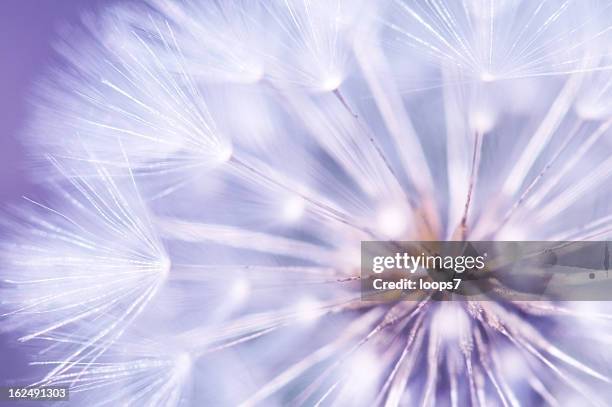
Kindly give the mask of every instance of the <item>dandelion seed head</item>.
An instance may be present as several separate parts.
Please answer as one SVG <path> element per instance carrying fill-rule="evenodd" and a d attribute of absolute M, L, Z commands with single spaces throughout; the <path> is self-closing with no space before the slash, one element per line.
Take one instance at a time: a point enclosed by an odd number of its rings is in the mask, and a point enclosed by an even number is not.
<path fill-rule="evenodd" d="M 192 366 L 193 361 L 191 355 L 186 352 L 182 352 L 177 354 L 174 360 L 175 373 L 177 378 L 177 382 L 182 383 L 185 379 L 190 373 Z"/>
<path fill-rule="evenodd" d="M 170 272 L 172 267 L 172 263 L 170 258 L 168 257 L 163 257 L 159 263 L 159 268 L 162 274 L 167 277 Z"/>
<path fill-rule="evenodd" d="M 495 124 L 495 116 L 493 112 L 484 108 L 475 108 L 471 113 L 471 125 L 475 132 L 482 134 L 487 133 L 492 130 Z"/>
<path fill-rule="evenodd" d="M 232 141 L 220 131 L 211 115 L 206 99 L 190 73 L 180 69 L 186 62 L 172 31 L 168 26 L 160 26 L 157 40 L 163 42 L 166 55 L 160 55 L 146 35 L 136 31 L 129 31 L 124 24 L 109 24 L 105 30 L 111 38 L 120 38 L 121 48 L 108 48 L 114 41 L 104 42 L 92 35 L 100 30 L 99 23 L 87 23 L 73 30 L 83 38 L 79 48 L 62 44 L 58 50 L 70 68 L 56 73 L 39 87 L 38 118 L 33 121 L 31 134 L 38 138 L 37 145 L 42 156 L 51 154 L 62 159 L 64 164 L 83 172 L 90 171 L 91 164 L 104 164 L 109 172 L 122 175 L 129 166 L 136 176 L 149 176 L 156 173 L 165 174 L 172 184 L 194 176 L 192 173 L 217 167 L 230 159 L 232 152 Z M 56 137 L 40 137 L 51 130 Z M 119 17 L 112 14 L 108 21 L 115 22 Z M 102 53 L 106 56 L 100 59 L 97 53 Z M 157 189 L 168 188 L 165 184 Z"/>
<path fill-rule="evenodd" d="M 326 3 L 301 0 L 291 0 L 289 1 L 274 1 L 267 3 L 264 7 L 269 24 L 266 28 L 276 33 L 271 39 L 275 51 L 264 55 L 266 66 L 266 73 L 271 82 L 277 86 L 284 88 L 296 87 L 318 92 L 329 92 L 337 89 L 341 84 L 350 66 L 350 28 L 354 19 L 350 16 L 359 6 L 359 2 L 351 3 L 343 0 L 335 0 Z"/>
<path fill-rule="evenodd" d="M 149 45 L 166 62 L 169 69 L 177 73 L 187 73 L 198 81 L 247 84 L 257 83 L 264 78 L 266 47 L 263 46 L 265 25 L 257 24 L 263 9 L 255 2 L 244 1 L 228 2 L 219 2 L 209 5 L 202 2 L 186 1 L 171 3 L 153 0 L 149 2 L 150 9 L 144 12 L 147 18 L 143 18 L 143 11 L 139 8 L 117 8 L 115 18 L 129 29 L 142 33 L 153 40 Z M 174 37 L 181 37 L 180 52 L 184 59 L 198 63 L 183 64 L 172 54 L 176 51 L 164 40 L 168 32 Z M 204 20 L 208 24 L 200 24 Z M 133 47 L 137 52 L 139 47 Z"/>
<path fill-rule="evenodd" d="M 22 288 L 12 292 L 18 295 L 14 300 L 11 315 L 30 315 L 33 323 L 36 319 L 47 320 L 48 328 L 27 335 L 29 339 L 69 327 L 76 321 L 116 314 L 117 321 L 112 319 L 107 323 L 111 326 L 137 312 L 137 308 L 122 310 L 122 306 L 136 300 L 145 302 L 169 273 L 170 261 L 163 245 L 154 233 L 147 211 L 138 200 L 130 202 L 104 170 L 100 169 L 100 179 L 92 181 L 78 177 L 71 180 L 70 187 L 64 190 L 65 203 L 57 207 L 29 199 L 31 210 L 23 212 L 21 227 L 16 223 L 11 226 L 20 232 L 21 243 L 4 247 L 8 270 L 5 274 L 7 283 Z M 63 287 L 62 291 L 55 294 L 44 293 Z"/>
<path fill-rule="evenodd" d="M 321 84 L 321 90 L 326 92 L 335 90 L 339 88 L 343 80 L 342 77 L 338 74 L 331 73 L 326 77 Z"/>
<path fill-rule="evenodd" d="M 384 38 L 391 57 L 400 50 L 419 49 L 422 63 L 457 69 L 460 73 L 455 80 L 465 80 L 465 75 L 484 81 L 511 79 L 539 76 L 553 76 L 596 69 L 598 59 L 607 54 L 604 50 L 610 34 L 608 23 L 596 17 L 597 10 L 604 14 L 610 5 L 604 2 L 536 2 L 528 3 L 517 1 L 500 2 L 496 1 L 470 2 L 458 4 L 425 1 L 409 2 L 399 1 L 389 1 L 390 17 L 384 19 L 389 36 Z M 576 24 L 576 19 L 587 19 L 590 24 Z"/>
<path fill-rule="evenodd" d="M 321 303 L 314 298 L 310 297 L 305 297 L 300 299 L 299 299 L 295 306 L 297 317 L 299 321 L 305 324 L 310 324 L 315 322 L 321 315 L 320 309 Z"/>
<path fill-rule="evenodd" d="M 298 221 L 302 217 L 304 213 L 305 207 L 305 203 L 303 199 L 298 196 L 294 195 L 286 198 L 282 205 L 282 216 L 285 221 L 290 223 Z"/>
<path fill-rule="evenodd" d="M 69 386 L 93 397 L 105 393 L 101 404 L 179 405 L 204 400 L 216 405 L 453 405 L 521 405 L 538 399 L 557 406 L 574 397 L 604 406 L 612 376 L 602 356 L 610 342 L 609 308 L 604 304 L 471 300 L 438 303 L 425 295 L 416 301 L 364 301 L 360 294 L 361 242 L 369 240 L 586 240 L 611 236 L 608 183 L 612 173 L 609 150 L 609 66 L 605 44 L 612 32 L 604 14 L 612 9 L 609 1 L 390 1 L 374 5 L 350 1 L 260 0 L 227 2 L 153 1 L 146 7 L 116 6 L 99 23 L 83 27 L 78 44 L 66 38 L 59 49 L 69 68 L 57 70 L 40 89 L 36 118 L 28 141 L 33 152 L 65 169 L 52 179 L 63 204 L 57 207 L 35 201 L 36 211 L 26 208 L 21 237 L 2 256 L 10 266 L 2 271 L 3 310 L 25 338 L 47 342 L 36 362 L 47 370 L 41 384 Z M 201 384 L 241 382 L 239 391 L 189 398 L 185 389 L 192 379 Z"/>
<path fill-rule="evenodd" d="M 386 206 L 379 209 L 377 217 L 377 230 L 379 230 L 381 234 L 391 239 L 398 239 L 405 235 L 406 232 L 409 225 L 409 209 L 396 206 Z"/>

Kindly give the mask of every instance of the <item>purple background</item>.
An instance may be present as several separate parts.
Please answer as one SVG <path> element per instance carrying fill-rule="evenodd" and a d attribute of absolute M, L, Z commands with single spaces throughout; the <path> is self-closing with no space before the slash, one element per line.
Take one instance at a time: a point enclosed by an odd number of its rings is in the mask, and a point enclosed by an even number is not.
<path fill-rule="evenodd" d="M 28 94 L 38 76 L 44 74 L 46 68 L 53 60 L 52 44 L 55 40 L 57 28 L 65 24 L 71 24 L 77 21 L 83 12 L 96 12 L 115 0 L 3 0 L 0 4 L 0 209 L 12 203 L 18 203 L 22 195 L 27 195 L 35 190 L 34 183 L 29 180 L 27 173 L 27 164 L 24 160 L 24 147 L 20 145 L 19 137 L 29 113 Z M 16 335 L 3 333 L 0 326 L 0 386 L 12 379 L 26 379 L 28 370 L 24 354 L 30 348 L 26 345 L 16 343 Z M 0 216 L 6 216 L 6 212 L 2 211 Z"/>

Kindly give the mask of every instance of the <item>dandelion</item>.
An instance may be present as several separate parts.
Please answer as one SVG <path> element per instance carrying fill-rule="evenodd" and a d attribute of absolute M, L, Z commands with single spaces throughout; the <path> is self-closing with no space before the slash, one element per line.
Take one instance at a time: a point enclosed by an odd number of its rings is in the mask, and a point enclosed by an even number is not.
<path fill-rule="evenodd" d="M 169 271 L 170 261 L 161 242 L 154 233 L 147 210 L 138 198 L 131 202 L 104 168 L 97 168 L 98 176 L 93 178 L 70 177 L 67 187 L 56 188 L 61 203 L 52 205 L 28 199 L 31 208 L 25 209 L 10 227 L 20 231 L 13 241 L 4 244 L 3 307 L 8 310 L 2 315 L 26 333 L 19 341 L 41 340 L 62 342 L 75 334 L 84 338 L 76 348 L 71 350 L 49 375 L 53 377 L 102 349 L 98 344 L 103 341 L 112 343 L 142 311 L 161 286 Z"/>
<path fill-rule="evenodd" d="M 384 31 L 383 41 L 388 49 L 396 52 L 390 56 L 401 55 L 398 51 L 404 49 L 417 49 L 416 57 L 420 61 L 434 65 L 436 71 L 451 71 L 450 77 L 443 79 L 450 81 L 473 81 L 492 82 L 497 80 L 522 78 L 534 76 L 554 76 L 593 70 L 610 70 L 609 61 L 606 49 L 611 32 L 609 22 L 599 13 L 605 13 L 610 5 L 605 2 L 578 2 L 574 1 L 556 2 L 476 1 L 454 4 L 438 1 L 424 1 L 408 2 L 398 0 L 390 2 L 393 12 L 382 16 Z"/>
<path fill-rule="evenodd" d="M 156 189 L 158 194 L 168 193 L 177 186 L 167 187 L 174 182 L 184 182 L 185 173 L 191 174 L 200 170 L 214 167 L 228 160 L 231 155 L 231 141 L 219 132 L 207 106 L 205 98 L 188 73 L 181 69 L 185 61 L 169 27 L 161 27 L 159 42 L 164 49 L 172 49 L 172 60 L 165 60 L 153 51 L 143 35 L 136 32 L 126 32 L 121 38 L 116 38 L 119 27 L 108 28 L 106 42 L 91 39 L 86 45 L 74 48 L 71 43 L 60 47 L 60 54 L 65 64 L 76 69 L 52 74 L 50 82 L 59 80 L 66 86 L 58 88 L 46 83 L 41 86 L 41 97 L 45 103 L 33 125 L 33 134 L 39 135 L 51 132 L 55 137 L 39 137 L 41 151 L 45 154 L 52 153 L 74 167 L 84 162 L 81 174 L 91 168 L 91 163 L 104 164 L 111 172 L 115 166 L 117 171 L 125 173 L 124 150 L 136 176 L 148 177 L 152 174 L 164 174 L 173 181 Z M 79 36 L 86 38 L 102 28 L 87 20 L 80 29 L 75 29 Z M 106 43 L 119 44 L 110 50 Z"/>
<path fill-rule="evenodd" d="M 71 386 L 71 399 L 79 403 L 91 405 L 106 405 L 118 403 L 127 404 L 160 406 L 169 405 L 178 405 L 188 392 L 188 385 L 193 366 L 189 354 L 174 350 L 168 351 L 171 345 L 159 338 L 142 340 L 124 338 L 120 341 L 111 343 L 103 342 L 96 345 L 96 350 L 102 355 L 94 361 L 82 361 L 74 363 L 69 369 L 44 381 L 45 386 Z M 54 351 L 49 354 L 57 353 L 61 357 L 58 361 L 50 359 L 44 362 L 35 362 L 34 365 L 41 364 L 47 366 L 52 366 L 63 363 L 60 352 Z M 107 395 L 103 398 L 96 397 L 103 392 Z M 76 342 L 83 338 L 73 337 L 72 340 Z"/>
<path fill-rule="evenodd" d="M 612 232 L 608 182 L 610 178 L 609 55 L 610 3 L 602 1 L 386 1 L 376 5 L 365 2 L 281 0 L 263 1 L 150 3 L 147 7 L 119 6 L 110 10 L 79 44 L 69 42 L 60 47 L 71 68 L 52 73 L 54 83 L 41 86 L 38 113 L 28 141 L 35 155 L 48 157 L 65 171 L 53 179 L 80 194 L 56 192 L 73 210 L 59 210 L 35 201 L 38 214 L 25 210 L 29 233 L 4 255 L 11 267 L 2 272 L 6 314 L 25 339 L 45 339 L 52 345 L 33 362 L 49 369 L 40 384 L 67 385 L 102 404 L 169 405 L 191 404 L 236 405 L 565 405 L 579 401 L 604 406 L 612 393 L 609 348 L 612 319 L 608 303 L 502 300 L 437 302 L 423 291 L 412 301 L 363 301 L 360 292 L 360 242 L 370 240 L 605 240 Z M 122 389 L 112 396 L 103 393 L 116 386 Z"/>

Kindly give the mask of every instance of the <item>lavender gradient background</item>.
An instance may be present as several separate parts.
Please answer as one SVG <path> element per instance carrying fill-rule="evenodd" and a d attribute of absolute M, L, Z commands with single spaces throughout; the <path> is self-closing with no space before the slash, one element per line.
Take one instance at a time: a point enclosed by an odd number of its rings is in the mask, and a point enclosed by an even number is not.
<path fill-rule="evenodd" d="M 37 78 L 44 73 L 46 68 L 54 62 L 52 45 L 57 39 L 57 29 L 65 24 L 73 24 L 78 21 L 80 15 L 85 12 L 96 13 L 116 0 L 3 0 L 0 4 L 0 209 L 20 202 L 20 197 L 35 192 L 38 187 L 28 178 L 24 149 L 20 144 L 20 134 L 31 110 L 29 93 Z M 7 384 L 16 379 L 27 379 L 29 369 L 23 355 L 27 345 L 18 346 L 15 335 L 3 334 L 0 326 L 0 385 Z M 5 211 L 1 211 L 0 216 L 7 216 Z"/>

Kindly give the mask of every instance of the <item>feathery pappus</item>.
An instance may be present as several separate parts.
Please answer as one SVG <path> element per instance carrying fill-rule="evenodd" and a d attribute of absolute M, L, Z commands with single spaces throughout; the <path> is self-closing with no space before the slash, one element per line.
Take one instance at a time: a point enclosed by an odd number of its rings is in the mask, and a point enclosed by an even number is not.
<path fill-rule="evenodd" d="M 58 207 L 32 199 L 6 227 L 15 232 L 2 242 L 2 315 L 23 340 L 36 340 L 28 351 L 44 385 L 67 385 L 75 392 L 74 402 L 107 405 L 160 405 L 457 406 L 586 405 L 606 406 L 612 398 L 612 308 L 607 302 L 505 301 L 435 301 L 425 295 L 418 301 L 363 301 L 360 292 L 361 241 L 498 240 L 607 240 L 612 234 L 612 119 L 611 0 L 387 0 L 375 2 L 356 0 L 187 0 L 118 4 L 72 28 L 58 46 L 58 62 L 36 88 L 34 114 L 25 138 L 33 159 L 33 177 L 49 185 Z"/>

